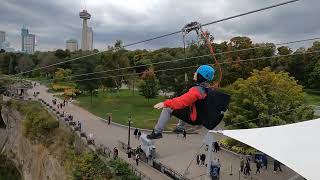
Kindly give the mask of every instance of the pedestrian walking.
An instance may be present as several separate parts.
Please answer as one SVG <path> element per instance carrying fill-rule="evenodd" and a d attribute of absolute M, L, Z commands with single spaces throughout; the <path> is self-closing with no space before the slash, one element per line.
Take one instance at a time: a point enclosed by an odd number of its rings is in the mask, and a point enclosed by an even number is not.
<path fill-rule="evenodd" d="M 78 126 L 80 132 L 81 130 L 81 126 L 82 128 L 81 124 L 80 120 L 79 122 L 78 120 Z"/>
<path fill-rule="evenodd" d="M 214 152 L 218 152 L 220 149 L 219 143 L 218 142 L 214 142 L 213 147 L 214 145 Z"/>
<path fill-rule="evenodd" d="M 112 124 L 111 123 L 111 115 L 108 115 L 108 125 Z"/>
<path fill-rule="evenodd" d="M 183 130 L 183 139 L 186 139 L 186 130 Z"/>
<path fill-rule="evenodd" d="M 276 173 L 278 170 L 278 168 L 280 172 L 282 172 L 281 165 L 279 161 L 278 160 L 274 160 L 274 172 Z"/>
<path fill-rule="evenodd" d="M 255 174 L 259 174 L 258 173 L 260 174 L 261 162 L 261 161 L 262 160 L 258 159 L 256 161 L 256 169 L 257 167 Z"/>
<path fill-rule="evenodd" d="M 141 133 L 140 129 L 139 131 L 138 129 L 138 139 L 140 139 Z"/>
<path fill-rule="evenodd" d="M 205 165 L 206 155 L 205 154 L 201 154 L 201 158 L 200 156 L 201 160 L 201 165 Z"/>
<path fill-rule="evenodd" d="M 138 164 L 140 157 L 138 153 L 137 153 L 135 157 L 136 164 L 138 167 Z"/>
<path fill-rule="evenodd" d="M 251 168 L 250 165 L 250 159 L 247 159 L 244 170 L 244 174 L 246 175 L 250 175 Z"/>
<path fill-rule="evenodd" d="M 200 157 L 199 153 L 196 157 L 196 162 L 199 167 L 200 164 Z"/>
<path fill-rule="evenodd" d="M 240 162 L 240 170 L 242 174 L 244 171 L 244 161 L 243 157 L 241 157 Z"/>
<path fill-rule="evenodd" d="M 139 129 L 135 128 L 134 133 L 133 133 L 135 137 L 136 139 L 138 135 L 138 130 Z"/>
<path fill-rule="evenodd" d="M 117 159 L 118 155 L 118 149 L 115 147 L 114 146 L 113 153 L 114 159 Z"/>

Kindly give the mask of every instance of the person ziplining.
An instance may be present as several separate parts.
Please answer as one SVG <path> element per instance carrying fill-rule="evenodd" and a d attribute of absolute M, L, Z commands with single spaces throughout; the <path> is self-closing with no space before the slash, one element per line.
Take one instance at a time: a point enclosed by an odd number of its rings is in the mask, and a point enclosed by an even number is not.
<path fill-rule="evenodd" d="M 160 102 L 153 106 L 157 109 L 162 109 L 159 119 L 151 134 L 147 135 L 147 139 L 157 139 L 162 138 L 162 133 L 167 123 L 172 115 L 178 118 L 179 122 L 173 132 L 182 133 L 185 129 L 185 123 L 192 125 L 201 125 L 210 130 L 214 129 L 221 121 L 228 106 L 230 99 L 229 95 L 216 91 L 216 88 L 218 88 L 222 78 L 222 72 L 219 63 L 215 57 L 214 50 L 211 44 L 212 37 L 210 39 L 208 33 L 203 31 L 199 22 L 191 22 L 184 27 L 182 31 L 184 40 L 187 34 L 192 31 L 196 31 L 197 35 L 202 37 L 205 41 L 215 62 L 215 64 L 219 70 L 219 80 L 213 85 L 208 84 L 214 79 L 215 73 L 215 69 L 209 65 L 201 65 L 194 74 L 193 80 L 195 81 L 195 85 L 190 88 L 188 92 L 178 97 Z"/>

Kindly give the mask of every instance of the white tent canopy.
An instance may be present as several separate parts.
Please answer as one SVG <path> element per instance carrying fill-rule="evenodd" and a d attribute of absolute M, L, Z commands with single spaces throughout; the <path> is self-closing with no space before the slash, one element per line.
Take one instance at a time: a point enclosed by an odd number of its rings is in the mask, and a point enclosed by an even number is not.
<path fill-rule="evenodd" d="M 309 180 L 320 180 L 320 172 L 318 172 L 320 163 L 320 118 L 318 119 L 286 125 L 262 128 L 248 129 L 234 130 L 212 131 L 210 132 L 220 133 L 231 138 L 235 139 L 259 150 L 260 151 L 265 153 L 284 164 L 304 177 Z"/>

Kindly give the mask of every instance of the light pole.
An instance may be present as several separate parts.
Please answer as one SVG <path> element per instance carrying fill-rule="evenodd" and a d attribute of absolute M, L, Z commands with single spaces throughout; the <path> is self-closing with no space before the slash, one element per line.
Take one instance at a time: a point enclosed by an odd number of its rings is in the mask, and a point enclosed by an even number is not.
<path fill-rule="evenodd" d="M 128 123 L 129 124 L 128 128 L 129 126 L 128 131 L 128 140 L 127 149 L 128 153 L 127 151 L 128 155 L 128 158 L 131 158 L 131 154 L 130 149 L 131 149 L 130 144 L 130 138 L 131 130 L 130 132 L 131 128 L 131 120 L 132 118 L 130 113 Z"/>

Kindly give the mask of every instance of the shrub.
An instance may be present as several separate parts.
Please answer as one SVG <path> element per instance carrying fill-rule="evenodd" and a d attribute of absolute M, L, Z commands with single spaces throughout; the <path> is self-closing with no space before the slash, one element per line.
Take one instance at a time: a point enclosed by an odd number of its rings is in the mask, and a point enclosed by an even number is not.
<path fill-rule="evenodd" d="M 257 150 L 249 146 L 238 141 L 231 138 L 228 138 L 224 139 L 219 142 L 223 147 L 236 153 L 242 154 L 245 155 L 249 155 L 254 154 L 258 151 Z"/>
<path fill-rule="evenodd" d="M 54 119 L 46 110 L 42 108 L 40 104 L 36 102 L 21 102 L 15 101 L 11 103 L 11 106 L 17 107 L 15 108 L 24 115 L 24 120 L 22 124 L 23 135 L 28 138 L 32 140 L 39 141 L 42 143 L 47 144 L 49 143 L 50 138 L 48 138 L 48 135 L 52 133 L 55 129 L 59 127 L 59 122 Z"/>
<path fill-rule="evenodd" d="M 121 177 L 121 180 L 140 180 L 140 178 L 134 175 L 134 173 L 129 169 L 129 165 L 125 162 L 119 159 L 115 159 L 117 160 L 111 160 L 111 166 L 114 170 L 116 175 L 119 177 Z"/>
<path fill-rule="evenodd" d="M 73 150 L 69 157 L 72 157 L 72 163 L 73 175 L 74 179 L 80 180 L 85 179 L 89 180 L 104 179 L 111 179 L 112 177 L 112 173 L 110 167 L 107 166 L 104 162 L 100 160 L 98 156 L 92 152 L 83 152 L 80 154 L 75 154 Z"/>

